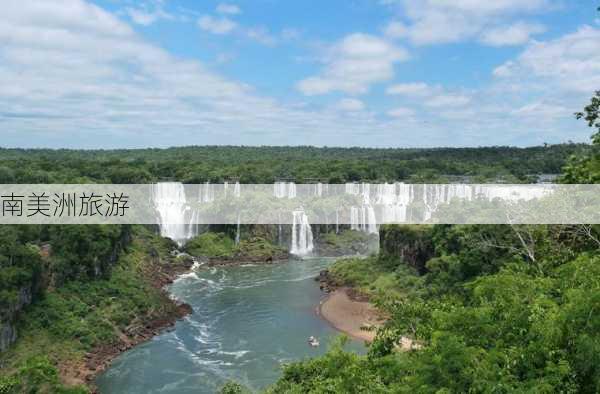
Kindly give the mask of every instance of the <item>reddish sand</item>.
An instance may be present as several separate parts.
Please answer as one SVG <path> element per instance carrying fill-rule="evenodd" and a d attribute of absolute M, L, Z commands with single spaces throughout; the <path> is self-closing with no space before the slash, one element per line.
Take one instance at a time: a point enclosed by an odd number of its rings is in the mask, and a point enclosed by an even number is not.
<path fill-rule="evenodd" d="M 369 302 L 353 300 L 348 296 L 348 288 L 339 288 L 330 294 L 320 305 L 318 309 L 319 314 L 335 328 L 340 331 L 353 338 L 370 342 L 374 340 L 376 333 L 375 331 L 365 331 L 362 327 L 378 327 L 382 325 L 384 321 L 379 311 Z M 421 346 L 409 338 L 403 336 L 397 350 L 404 350 L 419 349 Z"/>
<path fill-rule="evenodd" d="M 370 342 L 375 338 L 375 331 L 364 331 L 362 327 L 378 326 L 382 322 L 376 309 L 371 303 L 367 302 L 354 301 L 349 297 L 345 288 L 340 288 L 332 293 L 320 304 L 319 311 L 320 315 L 326 320 L 335 328 L 351 337 Z"/>

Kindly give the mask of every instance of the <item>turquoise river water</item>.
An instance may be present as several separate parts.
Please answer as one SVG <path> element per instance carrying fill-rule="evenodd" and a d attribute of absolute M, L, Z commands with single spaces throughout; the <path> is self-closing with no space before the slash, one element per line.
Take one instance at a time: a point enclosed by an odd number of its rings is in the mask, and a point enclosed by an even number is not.
<path fill-rule="evenodd" d="M 259 390 L 274 382 L 281 375 L 281 364 L 322 354 L 326 351 L 329 343 L 339 334 L 317 315 L 316 308 L 323 296 L 314 280 L 319 271 L 327 267 L 334 260 L 322 258 L 312 258 L 271 265 L 247 265 L 219 268 L 200 268 L 179 278 L 170 288 L 173 296 L 192 305 L 194 313 L 176 324 L 175 328 L 121 355 L 96 381 L 101 394 L 138 393 L 216 393 L 226 381 L 235 380 L 254 390 Z M 318 337 L 322 346 L 315 348 L 308 346 L 307 338 L 312 335 Z M 364 351 L 364 345 L 352 341 L 347 348 L 360 352 Z"/>

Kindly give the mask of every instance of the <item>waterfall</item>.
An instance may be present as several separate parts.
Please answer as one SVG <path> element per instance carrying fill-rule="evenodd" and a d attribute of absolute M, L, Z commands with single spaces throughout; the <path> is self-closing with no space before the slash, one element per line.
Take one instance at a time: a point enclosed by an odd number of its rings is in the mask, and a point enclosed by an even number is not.
<path fill-rule="evenodd" d="M 322 197 L 323 193 L 323 184 L 319 182 L 320 183 L 315 184 L 314 195 L 317 197 Z"/>
<path fill-rule="evenodd" d="M 296 198 L 296 184 L 293 182 L 275 182 L 274 187 L 274 196 L 277 198 L 287 198 L 291 199 Z"/>
<path fill-rule="evenodd" d="M 239 198 L 241 195 L 241 186 L 239 182 L 236 182 L 234 186 L 234 196 L 235 198 Z"/>
<path fill-rule="evenodd" d="M 283 241 L 282 239 L 283 233 L 281 221 L 281 213 L 279 212 L 277 213 L 278 221 L 278 244 L 279 246 L 283 245 Z"/>
<path fill-rule="evenodd" d="M 371 234 L 377 234 L 378 232 L 375 213 L 374 208 L 370 205 L 369 204 L 366 208 L 366 226 L 364 230 L 365 231 Z"/>
<path fill-rule="evenodd" d="M 299 256 L 305 256 L 309 254 L 313 251 L 313 237 L 311 227 L 309 223 L 308 218 L 303 210 L 293 211 L 292 237 L 291 254 Z"/>
<path fill-rule="evenodd" d="M 156 183 L 153 187 L 152 195 L 154 206 L 158 215 L 158 220 L 160 227 L 160 232 L 161 236 L 170 238 L 181 245 L 188 239 L 194 236 L 195 226 L 187 225 L 186 216 L 189 212 L 189 207 L 187 207 L 187 201 L 183 184 L 175 182 Z M 194 220 L 196 212 L 192 212 L 192 220 Z"/>
<path fill-rule="evenodd" d="M 214 187 L 208 182 L 206 182 L 204 186 L 204 191 L 202 199 L 202 202 L 206 203 L 210 203 L 214 201 L 215 197 L 214 191 Z"/>
<path fill-rule="evenodd" d="M 238 212 L 237 219 L 237 224 L 235 240 L 235 244 L 238 245 L 240 242 L 240 215 Z"/>

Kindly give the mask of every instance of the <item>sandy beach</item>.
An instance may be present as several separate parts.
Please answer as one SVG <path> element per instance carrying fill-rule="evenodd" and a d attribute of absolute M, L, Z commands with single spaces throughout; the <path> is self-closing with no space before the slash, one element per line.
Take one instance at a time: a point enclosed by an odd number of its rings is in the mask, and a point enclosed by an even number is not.
<path fill-rule="evenodd" d="M 382 321 L 377 310 L 371 303 L 352 300 L 347 293 L 348 288 L 339 288 L 330 294 L 319 306 L 318 310 L 319 314 L 335 328 L 351 337 L 369 342 L 373 341 L 376 332 L 362 330 L 361 327 L 370 326 L 376 326 L 381 325 Z"/>
<path fill-rule="evenodd" d="M 364 301 L 357 301 L 348 296 L 348 288 L 338 288 L 329 295 L 319 306 L 318 313 L 336 329 L 353 338 L 370 342 L 374 340 L 376 333 L 375 331 L 365 331 L 360 327 L 378 327 L 382 325 L 384 320 L 379 311 L 371 303 Z M 398 345 L 397 350 L 404 350 L 419 349 L 421 346 L 410 338 L 402 337 L 401 341 Z"/>

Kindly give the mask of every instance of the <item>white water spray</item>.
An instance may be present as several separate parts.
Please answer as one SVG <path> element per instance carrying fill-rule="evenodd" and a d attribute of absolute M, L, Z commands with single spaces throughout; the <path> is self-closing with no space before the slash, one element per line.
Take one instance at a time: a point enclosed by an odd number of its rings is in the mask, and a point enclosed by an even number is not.
<path fill-rule="evenodd" d="M 305 256 L 310 254 L 314 250 L 312 230 L 307 216 L 303 210 L 293 211 L 292 237 L 291 254 L 299 256 Z"/>

